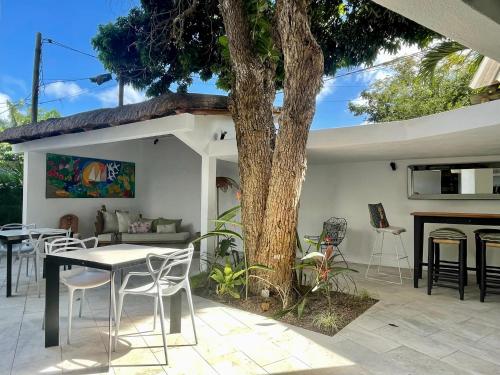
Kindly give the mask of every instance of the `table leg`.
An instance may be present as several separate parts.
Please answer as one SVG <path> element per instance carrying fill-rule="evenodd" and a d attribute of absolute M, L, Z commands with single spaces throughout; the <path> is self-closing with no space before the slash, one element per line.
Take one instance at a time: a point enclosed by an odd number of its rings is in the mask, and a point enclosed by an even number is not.
<path fill-rule="evenodd" d="M 108 366 L 111 366 L 112 338 L 112 333 L 111 335 L 112 327 L 112 320 L 115 313 L 116 315 L 115 306 L 115 300 L 114 279 L 115 271 L 111 271 L 110 274 L 110 291 L 109 310 L 109 314 L 108 319 L 109 317 L 108 326 L 108 340 L 109 338 L 108 345 Z"/>
<path fill-rule="evenodd" d="M 54 263 L 49 260 L 45 259 L 46 281 L 45 306 L 45 347 L 58 346 L 59 344 L 59 265 Z"/>
<path fill-rule="evenodd" d="M 422 218 L 415 216 L 414 219 L 414 275 L 413 273 L 414 279 L 414 288 L 418 288 L 418 282 L 419 278 L 422 278 L 422 269 L 423 247 L 423 235 L 424 223 Z"/>
<path fill-rule="evenodd" d="M 174 295 L 170 297 L 170 333 L 180 333 L 181 331 L 182 304 L 182 297 L 180 291 Z"/>
<path fill-rule="evenodd" d="M 8 242 L 7 245 L 7 276 L 6 293 L 6 297 L 11 297 L 12 277 L 12 243 Z"/>

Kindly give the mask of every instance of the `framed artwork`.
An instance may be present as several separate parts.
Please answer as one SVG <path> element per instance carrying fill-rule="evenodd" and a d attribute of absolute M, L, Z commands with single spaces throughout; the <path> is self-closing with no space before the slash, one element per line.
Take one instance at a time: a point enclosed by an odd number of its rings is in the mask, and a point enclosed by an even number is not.
<path fill-rule="evenodd" d="M 47 153 L 46 158 L 46 198 L 135 198 L 135 163 L 129 162 L 109 160 L 54 154 Z"/>

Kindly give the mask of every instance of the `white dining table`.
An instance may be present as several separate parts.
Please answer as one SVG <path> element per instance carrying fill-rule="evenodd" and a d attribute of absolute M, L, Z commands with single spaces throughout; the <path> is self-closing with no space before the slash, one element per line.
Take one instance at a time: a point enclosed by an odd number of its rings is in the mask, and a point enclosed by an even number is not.
<path fill-rule="evenodd" d="M 109 332 L 108 360 L 111 364 L 112 333 L 112 301 L 111 296 L 114 291 L 114 278 L 116 272 L 122 270 L 145 263 L 148 254 L 164 255 L 179 249 L 177 248 L 165 248 L 128 244 L 115 244 L 89 249 L 84 249 L 52 254 L 47 254 L 45 259 L 46 285 L 45 316 L 45 347 L 59 346 L 59 278 L 60 266 L 70 266 L 74 265 L 110 271 Z M 181 294 L 178 293 L 170 297 L 170 333 L 178 333 L 181 329 Z"/>

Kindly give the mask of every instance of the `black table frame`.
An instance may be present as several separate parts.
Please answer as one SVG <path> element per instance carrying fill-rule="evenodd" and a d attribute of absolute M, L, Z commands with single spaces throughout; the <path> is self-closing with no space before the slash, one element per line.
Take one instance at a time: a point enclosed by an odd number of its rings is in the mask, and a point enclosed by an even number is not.
<path fill-rule="evenodd" d="M 438 215 L 434 216 L 429 213 L 429 215 L 414 215 L 414 288 L 418 288 L 418 280 L 422 278 L 423 265 L 427 266 L 427 262 L 423 262 L 423 247 L 424 225 L 427 223 L 439 223 L 452 224 L 471 225 L 494 226 L 500 226 L 500 217 L 493 217 L 486 214 L 483 218 L 477 214 L 471 214 L 471 216 L 467 216 L 463 213 L 458 214 L 455 216 L 451 213 L 445 216 L 443 215 Z"/>
<path fill-rule="evenodd" d="M 110 293 L 109 316 L 109 339 L 108 358 L 110 363 L 112 349 L 111 330 L 112 310 L 111 295 L 114 291 L 114 276 L 116 272 L 124 269 L 143 264 L 146 262 L 146 258 L 125 262 L 111 266 L 107 264 L 53 255 L 48 254 L 44 260 L 45 267 L 46 281 L 45 314 L 45 347 L 59 346 L 59 298 L 60 276 L 60 266 L 69 266 L 74 265 L 110 271 Z M 170 297 L 170 333 L 181 333 L 182 300 L 181 293 L 177 293 Z"/>
<path fill-rule="evenodd" d="M 28 239 L 30 235 L 7 236 L 0 231 L 0 242 L 6 245 L 7 249 L 7 272 L 6 293 L 6 297 L 12 297 L 12 254 L 13 252 L 12 245 L 22 243 L 22 241 Z"/>

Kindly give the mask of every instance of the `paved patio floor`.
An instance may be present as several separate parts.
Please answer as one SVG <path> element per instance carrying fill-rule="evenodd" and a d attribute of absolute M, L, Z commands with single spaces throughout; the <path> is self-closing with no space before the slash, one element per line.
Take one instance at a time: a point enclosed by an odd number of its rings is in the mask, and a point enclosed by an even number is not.
<path fill-rule="evenodd" d="M 475 284 L 468 287 L 465 301 L 459 301 L 457 291 L 438 287 L 432 296 L 427 296 L 425 288 L 413 289 L 409 280 L 402 286 L 364 280 L 361 273 L 357 276 L 358 288 L 365 288 L 381 299 L 378 303 L 333 338 L 317 334 L 195 297 L 196 319 L 199 341 L 197 347 L 189 344 L 194 341 L 188 315 L 183 319 L 183 335 L 169 335 L 169 366 L 165 366 L 159 329 L 152 333 L 152 300 L 132 296 L 125 301 L 120 343 L 113 357 L 111 369 L 107 369 L 107 318 L 108 288 L 103 288 L 87 292 L 83 318 L 73 317 L 73 340 L 70 346 L 66 344 L 67 309 L 65 288 L 61 286 L 61 347 L 45 349 L 43 332 L 41 328 L 44 299 L 36 297 L 36 284 L 22 274 L 19 295 L 5 299 L 5 259 L 0 266 L 0 374 L 142 374 L 312 374 L 500 374 L 500 296 L 488 297 L 486 303 L 480 304 Z"/>

